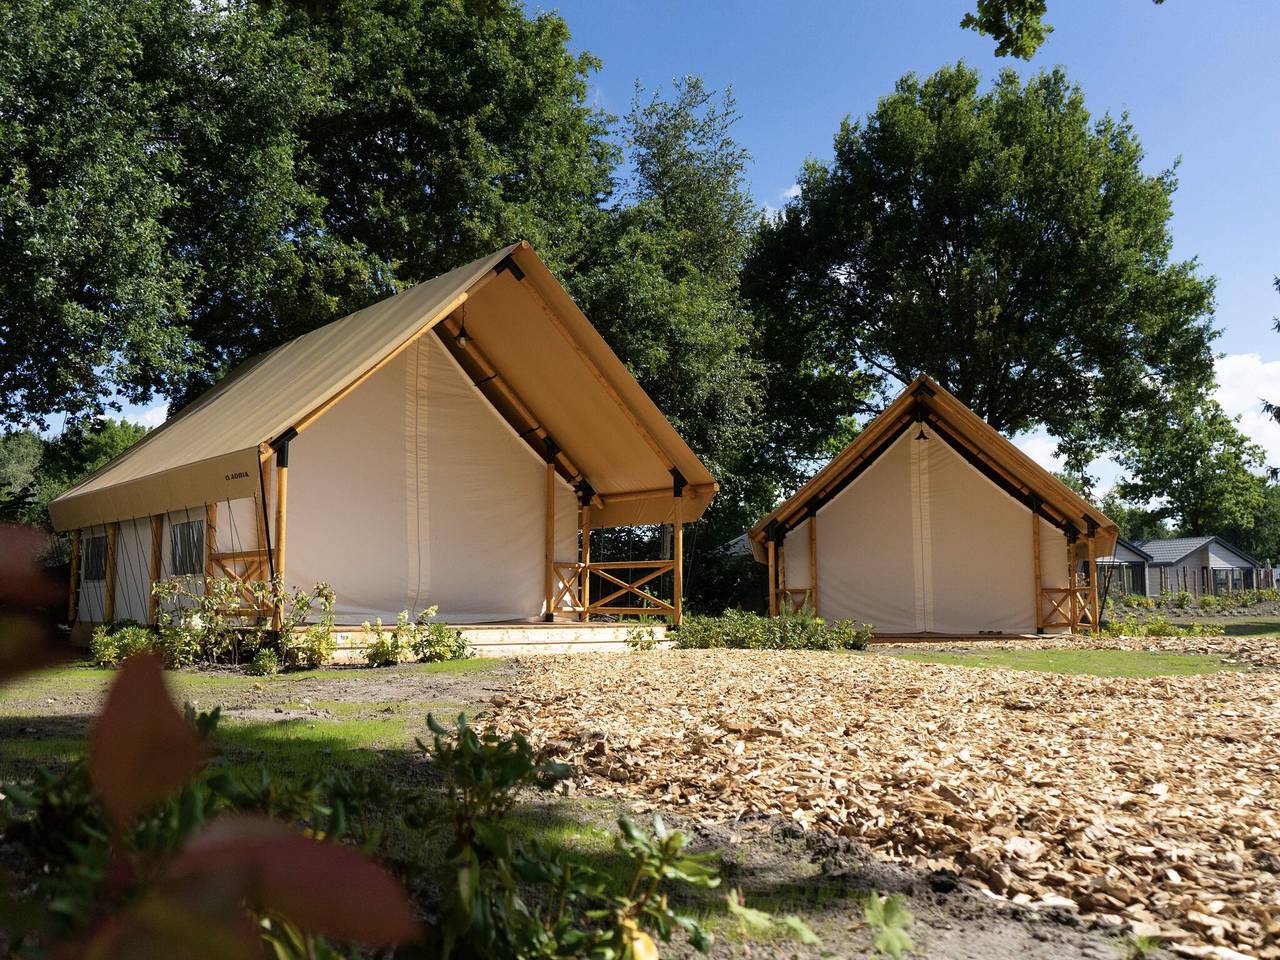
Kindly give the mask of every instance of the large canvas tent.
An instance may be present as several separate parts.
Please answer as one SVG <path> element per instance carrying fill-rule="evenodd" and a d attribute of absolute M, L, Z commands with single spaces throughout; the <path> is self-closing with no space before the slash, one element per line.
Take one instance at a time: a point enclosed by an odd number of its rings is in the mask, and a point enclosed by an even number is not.
<path fill-rule="evenodd" d="M 874 625 L 878 633 L 971 635 L 1071 631 L 1099 623 L 1093 559 L 1112 552 L 1118 528 L 1098 510 L 1031 459 L 932 379 L 922 375 L 910 384 L 856 439 L 797 493 L 757 523 L 748 534 L 754 557 L 769 566 L 769 612 L 806 607 L 829 619 L 853 619 Z"/>
<path fill-rule="evenodd" d="M 398 294 L 246 362 L 134 447 L 56 499 L 49 508 L 56 530 L 74 532 L 71 617 L 89 623 L 125 617 L 155 620 L 151 582 L 174 575 L 257 579 L 279 574 L 287 584 L 331 583 L 340 625 L 438 604 L 441 618 L 462 624 L 639 611 L 680 619 L 682 524 L 699 518 L 718 489 L 713 479 L 528 245 L 521 242 Z M 591 563 L 590 528 L 673 524 L 674 556 L 661 560 Z M 659 579 L 668 586 L 664 598 L 652 592 Z"/>

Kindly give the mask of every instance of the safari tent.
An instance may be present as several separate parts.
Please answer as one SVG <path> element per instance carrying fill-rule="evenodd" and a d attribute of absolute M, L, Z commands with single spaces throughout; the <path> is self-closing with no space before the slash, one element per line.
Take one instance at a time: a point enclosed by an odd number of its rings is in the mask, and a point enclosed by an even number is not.
<path fill-rule="evenodd" d="M 874 625 L 878 634 L 944 634 L 969 636 L 1074 631 L 1099 623 L 1094 559 L 1112 552 L 1118 529 L 1107 517 L 1030 458 L 928 376 L 919 376 L 841 453 L 788 500 L 758 522 L 748 533 L 754 557 L 768 566 L 770 613 L 807 607 L 826 619 L 852 619 Z"/>
<path fill-rule="evenodd" d="M 528 245 L 519 242 L 250 359 L 115 460 L 55 500 L 49 509 L 55 526 L 75 541 L 70 614 L 82 624 L 124 618 L 155 621 L 151 582 L 173 576 L 263 579 L 277 575 L 288 585 L 332 584 L 339 626 L 438 604 L 440 619 L 462 624 L 588 619 L 642 612 L 679 622 L 682 604 L 682 525 L 703 515 L 718 485 Z M 591 528 L 672 524 L 673 555 L 664 558 L 591 562 Z"/>

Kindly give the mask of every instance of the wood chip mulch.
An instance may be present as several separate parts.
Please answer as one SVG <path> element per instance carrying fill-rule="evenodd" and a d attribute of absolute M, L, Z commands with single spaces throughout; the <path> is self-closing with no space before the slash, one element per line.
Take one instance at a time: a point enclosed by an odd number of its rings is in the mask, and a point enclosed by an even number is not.
<path fill-rule="evenodd" d="M 1269 669 L 1280 669 L 1280 640 L 1276 637 L 1241 637 L 1221 636 L 1181 637 L 1114 637 L 1081 635 L 1083 636 L 995 637 L 959 642 L 952 640 L 914 640 L 898 644 L 888 637 L 882 642 L 915 651 L 933 650 L 953 651 L 960 647 L 972 650 L 1001 649 L 1112 649 L 1132 651 L 1155 651 L 1218 656 L 1233 662 Z"/>
<path fill-rule="evenodd" d="M 1227 672 L 1196 676 L 1122 679 L 943 666 L 872 655 L 743 651 L 655 651 L 531 659 L 519 686 L 499 704 L 499 725 L 522 731 L 577 767 L 579 788 L 589 794 L 620 797 L 642 809 L 670 807 L 702 820 L 750 825 L 774 814 L 789 817 L 805 828 L 858 839 L 889 858 L 928 869 L 952 868 L 979 890 L 1025 905 L 1076 910 L 1085 918 L 1166 938 L 1176 951 L 1192 956 L 1280 958 L 1280 674 Z"/>

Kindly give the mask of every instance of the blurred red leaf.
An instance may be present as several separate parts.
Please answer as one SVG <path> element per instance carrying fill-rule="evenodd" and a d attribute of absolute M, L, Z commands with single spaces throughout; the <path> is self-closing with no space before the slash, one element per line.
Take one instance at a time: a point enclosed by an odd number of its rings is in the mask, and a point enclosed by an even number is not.
<path fill-rule="evenodd" d="M 28 610 L 60 603 L 65 605 L 67 597 L 67 584 L 54 578 L 44 563 L 43 559 L 55 539 L 46 531 L 26 525 L 0 524 L 0 604 L 9 605 Z"/>
<path fill-rule="evenodd" d="M 200 882 L 201 878 L 239 876 L 244 899 L 261 912 L 278 915 L 304 930 L 370 946 L 387 946 L 418 940 L 422 929 L 402 888 L 386 870 L 356 850 L 334 843 L 312 840 L 278 822 L 259 817 L 235 816 L 220 818 L 190 842 L 172 866 L 169 878 L 175 882 Z"/>
<path fill-rule="evenodd" d="M 124 665 L 110 690 L 103 710 L 92 728 L 89 745 L 89 772 L 95 790 L 115 828 L 122 833 L 140 812 L 161 801 L 183 786 L 202 768 L 207 755 L 202 741 L 168 696 L 159 659 L 150 655 L 131 657 Z"/>

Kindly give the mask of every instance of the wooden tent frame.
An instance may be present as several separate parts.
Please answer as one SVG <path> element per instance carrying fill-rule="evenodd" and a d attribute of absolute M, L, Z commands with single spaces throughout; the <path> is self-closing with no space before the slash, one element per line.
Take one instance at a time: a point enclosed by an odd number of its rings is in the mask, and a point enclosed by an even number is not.
<path fill-rule="evenodd" d="M 1115 524 L 1020 451 L 933 380 L 921 374 L 830 463 L 796 493 L 754 526 L 748 535 L 757 557 L 767 565 L 768 614 L 772 617 L 796 608 L 817 611 L 819 572 L 817 556 L 817 517 L 820 510 L 882 456 L 908 429 L 927 427 L 990 481 L 1027 508 L 1031 521 L 1036 632 L 1063 626 L 1073 633 L 1101 629 L 1096 567 L 1100 541 L 1113 544 L 1119 530 Z M 1041 560 L 1041 520 L 1062 531 L 1068 546 L 1067 587 L 1044 587 Z M 787 534 L 809 521 L 810 584 L 797 587 L 786 587 L 784 544 Z"/>

